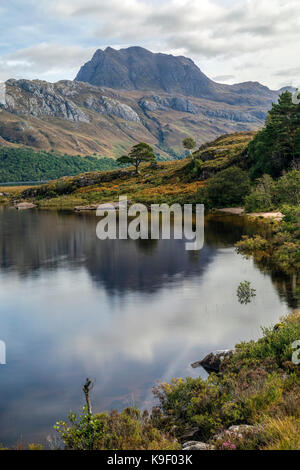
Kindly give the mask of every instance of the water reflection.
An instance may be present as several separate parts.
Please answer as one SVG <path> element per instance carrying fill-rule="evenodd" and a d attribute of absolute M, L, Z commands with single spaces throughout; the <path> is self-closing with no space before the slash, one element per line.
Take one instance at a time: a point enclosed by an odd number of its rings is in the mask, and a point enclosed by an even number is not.
<path fill-rule="evenodd" d="M 258 337 L 261 325 L 274 322 L 289 310 L 285 298 L 279 296 L 268 274 L 261 272 L 252 262 L 236 254 L 233 244 L 252 227 L 247 227 L 238 219 L 236 225 L 226 218 L 207 218 L 204 249 L 197 253 L 185 251 L 184 242 L 179 240 L 161 241 L 99 241 L 95 235 L 96 220 L 94 216 L 5 210 L 0 213 L 0 338 L 7 343 L 7 366 L 0 368 L 0 442 L 14 443 L 22 436 L 24 440 L 44 440 L 56 420 L 65 416 L 71 408 L 77 410 L 85 402 L 80 390 L 87 375 L 96 380 L 93 398 L 94 409 L 120 408 L 128 404 L 149 405 L 152 399 L 151 389 L 156 380 L 169 380 L 172 376 L 199 375 L 199 370 L 190 369 L 189 364 L 213 349 L 231 347 L 238 341 Z M 240 306 L 236 297 L 236 287 L 243 278 L 249 280 L 258 293 L 252 304 Z"/>

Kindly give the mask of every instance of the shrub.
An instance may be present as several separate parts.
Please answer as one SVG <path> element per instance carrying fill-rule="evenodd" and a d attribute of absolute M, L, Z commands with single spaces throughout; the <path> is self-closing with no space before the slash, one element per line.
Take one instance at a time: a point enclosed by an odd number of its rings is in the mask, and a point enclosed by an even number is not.
<path fill-rule="evenodd" d="M 299 205 L 300 201 L 300 171 L 296 170 L 293 170 L 280 177 L 275 186 L 276 200 L 281 204 Z"/>
<path fill-rule="evenodd" d="M 211 374 L 206 381 L 199 378 L 174 379 L 169 383 L 162 383 L 153 390 L 160 402 L 159 409 L 152 418 L 155 426 L 162 430 L 169 431 L 174 428 L 177 438 L 182 439 L 187 432 L 193 430 L 194 438 L 206 441 L 212 438 L 216 433 L 233 425 L 246 424 L 256 424 L 264 421 L 265 416 L 281 415 L 291 412 L 295 413 L 298 403 L 297 392 L 300 388 L 300 371 L 291 363 L 292 353 L 292 344 L 295 340 L 300 338 L 300 313 L 295 313 L 282 319 L 281 323 L 272 328 L 263 329 L 264 336 L 259 340 L 237 345 L 235 354 L 223 361 L 220 375 Z M 253 442 L 239 443 L 238 448 L 259 444 Z"/>
<path fill-rule="evenodd" d="M 237 352 L 233 357 L 232 362 L 237 361 L 240 359 L 256 359 L 261 360 L 270 359 L 274 359 L 277 365 L 281 368 L 286 361 L 291 361 L 293 352 L 292 345 L 293 342 L 300 339 L 300 312 L 295 312 L 287 317 L 283 317 L 280 323 L 273 328 L 263 328 L 263 337 L 256 341 L 257 342 L 251 341 L 247 343 L 242 343 L 237 346 Z"/>
<path fill-rule="evenodd" d="M 237 167 L 230 167 L 220 172 L 208 180 L 207 187 L 207 194 L 212 206 L 217 207 L 235 206 L 243 204 L 245 196 L 250 192 L 250 181 L 246 172 Z"/>
<path fill-rule="evenodd" d="M 114 411 L 92 415 L 88 413 L 86 408 L 84 407 L 82 415 L 78 417 L 75 413 L 71 412 L 69 416 L 69 423 L 62 421 L 58 422 L 54 427 L 61 437 L 65 445 L 65 449 L 78 450 L 162 450 L 160 449 L 173 450 L 180 449 L 179 445 L 173 437 L 165 435 L 153 426 L 147 412 L 141 413 L 138 409 L 132 408 L 127 408 L 120 412 Z"/>
<path fill-rule="evenodd" d="M 263 177 L 259 179 L 256 187 L 252 190 L 250 194 L 245 197 L 245 208 L 246 212 L 266 211 L 272 209 L 274 205 L 273 200 L 274 200 L 275 184 L 274 180 L 268 175 L 264 175 Z"/>

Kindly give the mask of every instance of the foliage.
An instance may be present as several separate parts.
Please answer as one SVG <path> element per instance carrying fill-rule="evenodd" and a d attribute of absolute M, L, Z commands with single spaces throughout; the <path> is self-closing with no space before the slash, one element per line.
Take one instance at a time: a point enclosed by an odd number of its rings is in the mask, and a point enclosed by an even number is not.
<path fill-rule="evenodd" d="M 250 281 L 244 281 L 239 284 L 239 285 L 237 289 L 237 295 L 238 299 L 241 304 L 246 304 L 250 303 L 252 298 L 256 297 L 256 291 L 253 287 L 252 289 Z"/>
<path fill-rule="evenodd" d="M 221 136 L 212 142 L 203 144 L 197 151 L 193 153 L 193 160 L 186 165 L 186 173 L 190 175 L 193 178 L 205 179 L 209 178 L 218 172 L 223 170 L 233 165 L 238 166 L 243 169 L 246 167 L 246 161 L 247 150 L 249 143 L 254 136 L 254 132 L 241 132 L 243 133 L 228 134 Z"/>
<path fill-rule="evenodd" d="M 300 171 L 296 170 L 292 170 L 284 175 L 276 182 L 275 187 L 275 201 L 277 201 L 277 205 L 279 204 L 300 205 Z"/>
<path fill-rule="evenodd" d="M 186 137 L 183 141 L 182 143 L 184 148 L 190 151 L 191 151 L 196 147 L 196 143 L 194 139 L 191 137 Z"/>
<path fill-rule="evenodd" d="M 99 170 L 108 170 L 118 167 L 115 161 L 107 157 L 100 158 L 88 156 L 84 157 L 78 156 L 64 155 L 52 152 L 35 152 L 27 148 L 16 148 L 0 147 L 0 182 L 44 181 L 59 178 L 63 176 L 69 176 L 78 174 L 83 172 Z"/>
<path fill-rule="evenodd" d="M 165 435 L 153 426 L 151 421 L 147 412 L 141 413 L 138 409 L 132 408 L 127 408 L 120 412 L 114 411 L 92 415 L 88 413 L 86 407 L 83 407 L 83 414 L 78 417 L 73 411 L 69 416 L 69 423 L 60 420 L 54 427 L 56 431 L 60 434 L 66 449 L 77 450 L 158 450 L 162 449 L 169 450 L 181 449 L 175 439 L 169 435 Z"/>
<path fill-rule="evenodd" d="M 222 171 L 208 180 L 206 188 L 208 198 L 211 206 L 216 207 L 228 207 L 237 206 L 243 204 L 244 199 L 250 190 L 250 182 L 247 173 L 238 167 L 233 166 Z"/>
<path fill-rule="evenodd" d="M 263 177 L 259 178 L 256 186 L 252 190 L 250 194 L 245 197 L 245 212 L 266 211 L 271 210 L 274 206 L 274 198 L 276 193 L 274 180 L 268 175 L 263 175 Z"/>
<path fill-rule="evenodd" d="M 265 445 L 261 447 L 264 450 L 300 450 L 300 419 L 292 416 L 286 416 L 281 418 L 269 418 L 266 422 L 264 428 L 263 434 Z"/>
<path fill-rule="evenodd" d="M 300 170 L 291 170 L 285 174 L 276 181 L 272 179 L 272 177 L 266 174 L 257 180 L 256 185 L 252 190 L 250 194 L 245 197 L 245 209 L 247 212 L 266 211 L 276 208 L 283 204 L 299 205 L 300 201 Z"/>
<path fill-rule="evenodd" d="M 300 339 L 300 312 L 295 312 L 287 316 L 282 318 L 280 323 L 270 328 L 263 328 L 263 337 L 256 341 L 251 341 L 247 343 L 241 343 L 237 348 L 237 352 L 233 357 L 232 362 L 238 361 L 241 359 L 256 359 L 258 360 L 273 359 L 280 368 L 284 367 L 285 363 L 291 361 L 293 353 L 292 345 L 293 341 Z"/>
<path fill-rule="evenodd" d="M 153 390 L 160 403 L 152 418 L 156 426 L 162 430 L 175 429 L 177 438 L 181 439 L 189 430 L 193 429 L 195 439 L 207 441 L 223 430 L 233 425 L 245 424 L 262 426 L 268 417 L 299 416 L 300 386 L 300 369 L 291 362 L 292 354 L 292 343 L 300 337 L 300 313 L 295 312 L 281 320 L 281 323 L 272 328 L 263 328 L 263 337 L 256 342 L 242 343 L 236 346 L 236 351 L 232 356 L 224 359 L 220 375 L 211 374 L 206 381 L 200 378 L 173 379 L 171 383 L 162 383 Z M 263 437 L 248 436 L 248 442 L 233 442 L 237 448 L 256 448 L 265 442 Z"/>
<path fill-rule="evenodd" d="M 251 177 L 256 178 L 266 173 L 274 177 L 280 176 L 284 170 L 296 168 L 300 159 L 300 104 L 294 104 L 292 100 L 292 95 L 288 90 L 281 95 L 277 104 L 273 104 L 266 120 L 266 124 L 263 130 L 257 134 L 249 145 L 249 157 L 250 173 Z"/>
<path fill-rule="evenodd" d="M 42 208 L 59 208 L 71 209 L 75 207 L 118 200 L 119 195 L 127 195 L 129 200 L 146 204 L 159 203 L 191 203 L 204 202 L 203 197 L 198 194 L 199 188 L 204 188 L 205 183 L 201 181 L 187 181 L 184 171 L 185 161 L 160 162 L 157 169 L 145 163 L 140 166 L 138 176 L 129 168 L 103 172 L 93 172 L 72 177 L 65 178 L 42 185 L 33 187 L 22 192 L 22 199 L 32 200 Z"/>
<path fill-rule="evenodd" d="M 237 251 L 245 255 L 246 257 L 253 256 L 258 263 L 263 262 L 274 268 L 288 274 L 298 273 L 300 269 L 300 206 L 294 206 L 284 205 L 280 208 L 284 216 L 284 220 L 279 224 L 274 224 L 271 236 L 267 239 L 259 235 L 254 235 L 253 237 L 243 236 L 241 240 L 236 244 Z"/>
<path fill-rule="evenodd" d="M 141 143 L 134 145 L 130 151 L 128 155 L 125 155 L 117 159 L 118 164 L 130 164 L 135 166 L 135 170 L 138 175 L 139 167 L 142 162 L 155 162 L 155 157 L 154 152 L 151 146 L 145 143 L 141 142 Z"/>

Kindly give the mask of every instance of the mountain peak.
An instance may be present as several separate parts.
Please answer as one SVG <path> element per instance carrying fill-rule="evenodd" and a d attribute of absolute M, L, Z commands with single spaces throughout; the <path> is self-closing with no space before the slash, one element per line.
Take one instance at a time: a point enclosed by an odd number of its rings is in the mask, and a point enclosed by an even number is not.
<path fill-rule="evenodd" d="M 108 47 L 104 50 L 99 49 L 95 53 L 92 59 L 85 64 L 80 70 L 75 79 L 77 81 L 87 82 L 93 85 L 126 90 L 143 90 L 160 91 L 168 93 L 177 93 L 190 96 L 201 97 L 209 97 L 212 93 L 211 87 L 212 81 L 202 73 L 192 60 L 182 56 L 176 56 L 160 53 L 154 53 L 146 49 L 139 46 L 135 46 L 118 50 Z"/>

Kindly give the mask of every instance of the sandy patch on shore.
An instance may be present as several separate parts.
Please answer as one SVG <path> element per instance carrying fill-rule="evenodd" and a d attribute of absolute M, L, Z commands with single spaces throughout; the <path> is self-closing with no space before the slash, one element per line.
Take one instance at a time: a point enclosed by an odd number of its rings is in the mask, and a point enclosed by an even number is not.
<path fill-rule="evenodd" d="M 244 213 L 244 208 L 240 207 L 233 207 L 235 208 L 230 208 L 218 209 L 218 211 L 225 213 L 231 214 L 240 215 L 243 213 Z"/>
<path fill-rule="evenodd" d="M 281 221 L 282 220 L 284 216 L 280 211 L 274 212 L 264 212 L 250 213 L 246 213 L 244 212 L 244 208 L 240 207 L 235 207 L 231 208 L 228 208 L 218 209 L 219 212 L 228 213 L 226 214 L 243 215 L 248 215 L 246 216 L 257 218 L 255 217 L 260 217 L 268 219 L 273 219 L 277 221 Z"/>
<path fill-rule="evenodd" d="M 279 211 L 277 212 L 266 212 L 252 213 L 246 214 L 252 217 L 260 217 L 277 220 L 277 221 L 281 221 L 283 219 L 284 215 Z"/>

